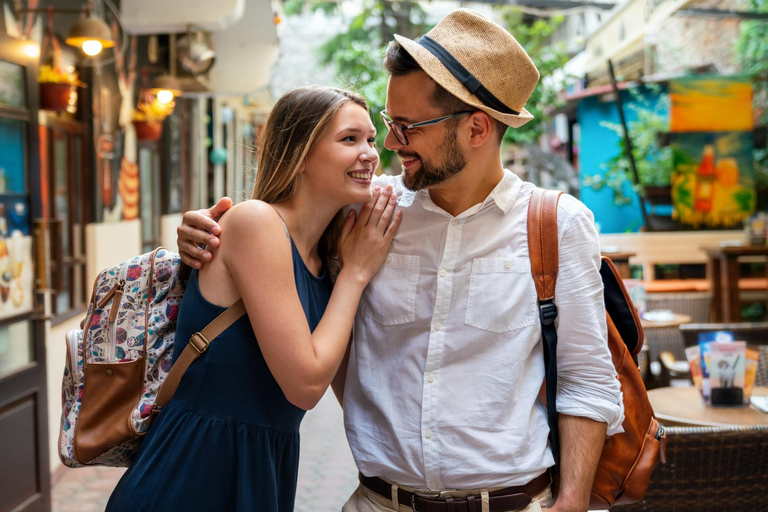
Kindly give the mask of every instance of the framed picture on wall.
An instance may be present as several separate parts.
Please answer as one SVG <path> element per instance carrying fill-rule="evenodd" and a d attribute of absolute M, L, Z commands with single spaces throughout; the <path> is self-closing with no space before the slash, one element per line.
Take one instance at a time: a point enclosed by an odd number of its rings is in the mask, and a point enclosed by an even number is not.
<path fill-rule="evenodd" d="M 22 109 L 26 108 L 26 100 L 24 75 L 25 71 L 23 66 L 10 62 L 4 60 L 0 60 L 0 107 L 6 107 Z"/>

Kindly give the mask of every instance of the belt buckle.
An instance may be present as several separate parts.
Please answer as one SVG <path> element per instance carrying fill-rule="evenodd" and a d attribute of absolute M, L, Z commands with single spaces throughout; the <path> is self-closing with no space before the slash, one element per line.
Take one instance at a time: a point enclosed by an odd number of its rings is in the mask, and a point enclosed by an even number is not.
<path fill-rule="evenodd" d="M 417 512 L 415 505 L 415 500 L 417 496 L 424 499 L 436 499 L 441 498 L 442 492 L 435 492 L 429 493 L 417 492 L 415 491 L 411 493 L 411 508 L 413 512 Z"/>

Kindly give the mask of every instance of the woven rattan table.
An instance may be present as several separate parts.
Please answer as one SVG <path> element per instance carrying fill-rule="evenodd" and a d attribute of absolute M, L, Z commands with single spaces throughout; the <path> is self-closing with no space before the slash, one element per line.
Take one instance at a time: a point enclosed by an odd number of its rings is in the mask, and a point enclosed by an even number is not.
<path fill-rule="evenodd" d="M 695 387 L 664 387 L 648 391 L 648 396 L 657 418 L 661 423 L 667 426 L 743 426 L 768 425 L 768 414 L 759 411 L 753 407 L 709 407 L 704 404 L 698 391 Z M 768 387 L 756 387 L 753 393 L 756 397 L 768 395 Z"/>

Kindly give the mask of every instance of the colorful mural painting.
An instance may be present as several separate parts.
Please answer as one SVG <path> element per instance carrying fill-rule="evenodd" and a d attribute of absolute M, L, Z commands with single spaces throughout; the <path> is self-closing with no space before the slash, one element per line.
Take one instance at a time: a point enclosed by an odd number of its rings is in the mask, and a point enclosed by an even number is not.
<path fill-rule="evenodd" d="M 752 130 L 752 90 L 749 80 L 741 77 L 703 77 L 697 76 L 672 80 L 669 87 L 670 101 L 670 142 L 673 152 L 672 196 L 674 207 L 673 215 L 680 223 L 697 228 L 736 228 L 755 211 L 755 195 L 752 162 L 753 141 Z"/>

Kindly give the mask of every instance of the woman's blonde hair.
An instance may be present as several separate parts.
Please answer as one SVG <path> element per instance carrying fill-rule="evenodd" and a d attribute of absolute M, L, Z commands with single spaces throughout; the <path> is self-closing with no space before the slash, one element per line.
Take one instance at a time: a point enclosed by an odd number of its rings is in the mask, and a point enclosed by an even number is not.
<path fill-rule="evenodd" d="M 364 98 L 357 93 L 339 88 L 316 86 L 308 86 L 293 90 L 285 94 L 277 101 L 270 114 L 257 143 L 258 165 L 252 198 L 269 203 L 277 203 L 291 199 L 297 192 L 299 170 L 320 138 L 330 125 L 339 109 L 350 101 L 368 110 L 368 106 Z M 319 255 L 330 269 L 337 254 L 337 245 L 344 219 L 340 210 L 331 222 L 319 241 Z"/>

